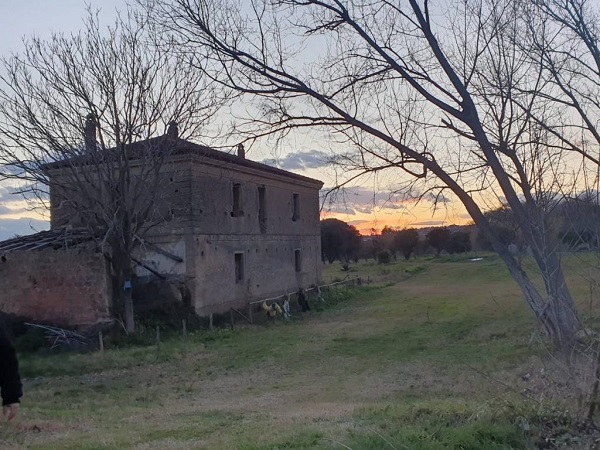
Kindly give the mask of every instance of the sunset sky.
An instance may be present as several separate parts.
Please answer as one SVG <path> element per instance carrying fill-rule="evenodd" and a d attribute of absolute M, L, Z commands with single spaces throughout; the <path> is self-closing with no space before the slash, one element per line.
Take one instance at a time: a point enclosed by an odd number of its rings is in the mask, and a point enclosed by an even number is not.
<path fill-rule="evenodd" d="M 322 212 L 323 217 L 336 217 L 356 226 L 364 234 L 369 234 L 372 227 L 380 231 L 384 226 L 399 227 L 422 227 L 440 225 L 463 224 L 471 220 L 461 205 L 450 198 L 435 210 L 428 197 L 419 202 L 390 194 L 395 188 L 393 175 L 384 181 L 365 178 L 339 192 L 333 201 L 324 201 Z M 110 20 L 115 14 L 115 8 L 124 8 L 124 0 L 25 0 L 11 3 L 10 8 L 4 6 L 0 21 L 0 55 L 5 56 L 12 52 L 22 51 L 22 37 L 36 35 L 46 38 L 53 31 L 73 32 L 80 28 L 87 4 L 91 4 L 92 8 L 102 8 L 101 19 Z M 278 151 L 276 155 L 265 144 L 249 149 L 248 158 L 322 180 L 325 184 L 323 195 L 337 182 L 335 172 L 327 163 L 327 152 L 318 141 L 305 139 L 300 136 Z M 12 237 L 16 234 L 28 234 L 47 229 L 48 223 L 43 211 L 34 211 L 20 196 L 12 194 L 14 186 L 0 183 L 0 240 Z"/>

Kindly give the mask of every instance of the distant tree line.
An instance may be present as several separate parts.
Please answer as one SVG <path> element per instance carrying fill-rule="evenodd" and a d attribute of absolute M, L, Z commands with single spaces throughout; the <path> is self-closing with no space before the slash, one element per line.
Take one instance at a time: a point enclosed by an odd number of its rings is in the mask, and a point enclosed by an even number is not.
<path fill-rule="evenodd" d="M 587 192 L 572 198 L 563 199 L 555 204 L 550 215 L 551 220 L 549 220 L 550 232 L 556 236 L 562 244 L 564 250 L 576 251 L 585 250 L 600 250 L 600 206 L 595 199 L 596 194 Z M 527 241 L 524 235 L 522 225 L 513 213 L 512 209 L 507 206 L 501 206 L 485 213 L 495 232 L 504 245 L 511 248 L 514 253 L 521 253 L 527 250 Z M 477 246 L 482 249 L 492 251 L 493 247 L 483 234 L 479 233 L 476 240 Z"/>
<path fill-rule="evenodd" d="M 450 254 L 471 252 L 471 234 L 467 231 L 452 231 L 446 227 L 436 227 L 427 232 L 423 239 L 416 228 L 406 228 L 398 229 L 387 226 L 383 228 L 380 234 L 373 228 L 369 236 L 362 236 L 356 227 L 338 219 L 326 219 L 321 221 L 321 245 L 323 262 L 332 263 L 337 260 L 341 262 L 346 270 L 352 261 L 357 262 L 361 258 L 365 260 L 373 259 L 381 263 L 387 263 L 401 255 L 406 261 L 418 252 L 424 254 L 431 250 L 438 256 L 444 251 Z"/>

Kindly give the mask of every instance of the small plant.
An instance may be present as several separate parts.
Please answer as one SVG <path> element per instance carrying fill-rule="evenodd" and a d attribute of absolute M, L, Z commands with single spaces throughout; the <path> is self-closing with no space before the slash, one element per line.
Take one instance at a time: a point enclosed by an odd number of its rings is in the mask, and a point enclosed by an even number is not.
<path fill-rule="evenodd" d="M 426 267 L 419 265 L 417 266 L 407 267 L 404 272 L 410 275 L 415 275 L 423 272 L 426 271 Z"/>

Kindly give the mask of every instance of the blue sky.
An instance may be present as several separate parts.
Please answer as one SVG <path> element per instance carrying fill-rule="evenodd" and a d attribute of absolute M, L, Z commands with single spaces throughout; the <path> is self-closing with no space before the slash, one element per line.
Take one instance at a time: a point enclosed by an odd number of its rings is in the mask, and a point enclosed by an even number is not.
<path fill-rule="evenodd" d="M 10 0 L 4 0 L 0 17 L 0 54 L 5 55 L 12 51 L 18 51 L 22 49 L 22 37 L 36 35 L 43 37 L 49 35 L 54 31 L 61 31 L 68 32 L 75 31 L 80 28 L 87 4 L 96 9 L 100 8 L 102 16 L 107 18 L 113 15 L 116 8 L 124 9 L 125 5 L 124 0 L 22 0 L 18 1 Z"/>
<path fill-rule="evenodd" d="M 22 42 L 24 37 L 39 36 L 43 38 L 50 36 L 52 32 L 74 32 L 81 28 L 87 5 L 100 10 L 101 17 L 106 21 L 114 16 L 117 8 L 121 9 L 125 8 L 125 0 L 3 0 L 0 16 L 0 55 L 7 56 L 11 53 L 22 51 L 23 47 Z M 10 194 L 7 189 L 0 186 L 0 240 L 11 238 L 16 234 L 29 234 L 49 228 L 48 223 L 36 214 L 27 210 L 21 200 L 20 196 Z M 6 204 L 10 204 L 16 214 L 6 214 Z"/>
<path fill-rule="evenodd" d="M 99 9 L 102 23 L 110 23 L 117 9 L 126 9 L 126 0 L 4 0 L 0 18 L 0 55 L 6 56 L 12 52 L 20 52 L 23 48 L 22 39 L 35 35 L 42 38 L 49 37 L 52 32 L 75 32 L 82 27 L 82 21 L 88 5 L 94 10 Z M 381 229 L 384 225 L 397 226 L 424 226 L 419 220 L 430 221 L 434 219 L 435 224 L 462 222 L 466 220 L 462 208 L 456 211 L 439 211 L 433 215 L 428 204 L 414 205 L 390 201 L 389 193 L 383 198 L 378 185 L 367 185 L 355 187 L 331 209 L 330 214 L 368 230 L 372 226 Z M 39 215 L 29 210 L 19 196 L 11 195 L 4 185 L 0 185 L 0 240 L 8 239 L 16 234 L 29 234 L 48 228 L 48 223 Z M 283 169 L 301 172 L 309 176 L 321 179 L 327 184 L 331 174 L 326 173 L 323 161 L 327 155 L 320 149 L 314 149 L 314 144 L 304 135 L 288 141 L 287 145 L 291 152 L 278 158 L 277 165 Z M 268 151 L 263 147 L 251 152 L 249 158 L 273 164 Z M 6 213 L 8 204 L 13 213 Z"/>

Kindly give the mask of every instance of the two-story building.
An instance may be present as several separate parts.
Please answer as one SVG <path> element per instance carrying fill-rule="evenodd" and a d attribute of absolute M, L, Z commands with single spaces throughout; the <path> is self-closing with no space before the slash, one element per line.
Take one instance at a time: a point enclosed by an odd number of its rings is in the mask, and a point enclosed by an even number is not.
<path fill-rule="evenodd" d="M 243 306 L 250 301 L 292 291 L 318 283 L 321 278 L 319 211 L 319 192 L 322 182 L 246 159 L 242 145 L 236 154 L 229 154 L 179 139 L 171 129 L 170 145 L 175 145 L 162 169 L 167 193 L 162 196 L 160 208 L 169 211 L 164 221 L 140 238 L 136 256 L 139 279 L 156 279 L 158 275 L 167 280 L 185 284 L 192 304 L 199 315 L 226 311 L 230 306 Z M 47 271 L 53 266 L 45 262 L 47 258 L 70 258 L 59 252 L 92 252 L 90 248 L 83 250 L 82 244 L 65 248 L 63 234 L 78 230 L 80 218 L 70 210 L 62 192 L 52 189 L 52 180 L 65 170 L 59 163 L 48 168 L 51 191 L 51 231 L 39 234 L 40 244 L 33 235 L 0 243 L 0 256 L 7 260 L 28 260 L 19 268 L 0 263 L 0 292 L 8 292 L 0 298 L 0 311 L 32 316 L 36 308 L 52 308 L 39 297 L 60 298 L 61 307 L 56 315 L 40 314 L 44 319 L 65 322 L 69 306 L 81 309 L 90 288 L 88 283 L 85 293 L 71 283 L 65 293 L 65 283 L 59 283 L 52 293 L 52 282 L 65 277 Z M 30 273 L 30 277 L 19 274 L 20 279 L 36 278 L 36 260 L 44 269 L 44 283 L 38 290 L 27 281 L 20 287 L 11 286 L 10 272 L 18 270 Z M 107 309 L 97 314 L 105 317 L 110 305 L 111 286 L 101 287 L 106 293 Z M 96 256 L 94 273 L 107 267 Z M 15 308 L 10 306 L 30 302 L 35 308 Z M 94 308 L 100 311 L 102 302 L 96 295 Z M 37 252 L 36 257 L 17 254 Z M 110 276 L 101 278 L 101 283 L 106 283 Z M 85 314 L 87 322 L 95 314 Z M 144 163 L 133 159 L 131 165 Z M 69 270 L 63 263 L 61 270 Z M 75 271 L 85 269 L 74 266 Z"/>

